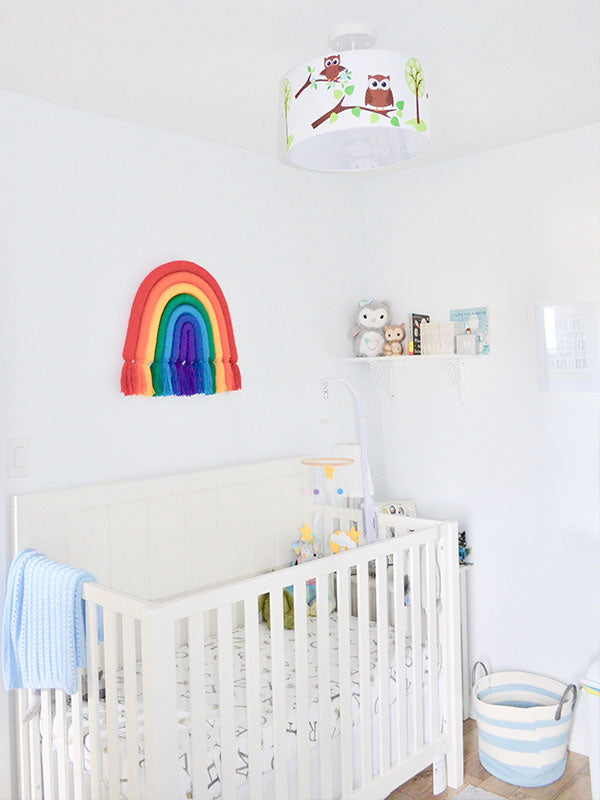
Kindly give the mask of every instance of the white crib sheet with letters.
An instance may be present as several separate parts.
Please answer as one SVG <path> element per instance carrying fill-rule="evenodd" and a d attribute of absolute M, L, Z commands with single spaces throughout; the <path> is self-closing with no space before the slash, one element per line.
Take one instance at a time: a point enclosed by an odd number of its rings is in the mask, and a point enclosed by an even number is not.
<path fill-rule="evenodd" d="M 216 634 L 208 637 L 205 644 L 206 696 L 207 775 L 202 800 L 216 800 L 221 797 L 218 674 L 218 643 Z M 194 796 L 192 791 L 189 668 L 190 661 L 187 645 L 176 650 L 178 744 L 179 748 L 178 800 L 188 800 Z M 236 775 L 236 799 L 241 800 L 247 795 L 248 762 L 247 751 L 245 659 L 244 628 L 235 628 L 233 632 Z M 259 629 L 261 677 L 261 750 L 265 797 L 270 796 L 268 788 L 272 783 L 273 763 L 271 656 L 271 640 L 269 628 L 262 622 Z M 318 773 L 318 745 L 320 733 L 319 719 L 316 620 L 309 616 L 307 625 L 308 647 L 308 681 L 309 735 L 312 751 L 312 773 Z M 285 669 L 290 797 L 296 796 L 292 769 L 296 754 L 296 702 L 294 686 L 294 631 L 285 630 Z M 331 712 L 332 737 L 339 740 L 339 719 L 340 715 L 337 628 L 337 617 L 335 613 L 330 616 Z M 352 688 L 352 719 L 355 750 L 359 745 L 360 701 L 358 665 L 358 642 L 357 617 L 350 617 L 350 661 Z M 371 714 L 376 751 L 377 717 L 379 706 L 377 675 L 377 623 L 370 622 L 370 690 Z M 123 675 L 119 672 L 117 684 L 121 787 L 123 796 L 127 797 L 125 747 L 125 717 Z M 412 641 L 407 637 L 405 651 L 407 708 L 410 717 L 414 677 Z M 390 704 L 396 704 L 396 673 L 394 643 L 394 630 L 390 627 L 388 636 L 389 654 Z M 141 670 L 138 664 L 138 711 L 139 731 L 138 740 L 140 771 L 144 762 L 142 685 Z M 87 703 L 83 703 L 84 767 L 89 771 L 89 736 Z M 421 680 L 426 688 L 429 671 L 429 654 L 427 645 L 422 645 L 423 665 Z M 106 748 L 106 705 L 102 702 L 99 710 L 102 746 Z M 424 727 L 426 742 L 429 738 L 427 719 L 428 692 L 424 692 Z M 68 724 L 69 755 L 73 758 L 72 726 Z M 392 723 L 392 741 L 396 739 L 395 725 Z M 440 654 L 438 649 L 438 674 L 440 667 Z"/>

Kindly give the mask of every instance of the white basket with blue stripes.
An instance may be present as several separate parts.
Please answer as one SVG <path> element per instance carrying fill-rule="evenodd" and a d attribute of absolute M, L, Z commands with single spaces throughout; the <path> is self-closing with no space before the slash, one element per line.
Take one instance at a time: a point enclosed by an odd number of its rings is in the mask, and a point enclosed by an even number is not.
<path fill-rule="evenodd" d="M 474 683 L 472 695 L 473 706 L 478 726 L 480 762 L 486 770 L 502 781 L 522 787 L 536 787 L 550 784 L 562 776 L 566 767 L 567 747 L 577 693 L 576 687 L 534 674 L 513 671 L 488 674 L 484 664 L 477 662 L 473 669 L 473 679 L 479 664 L 487 673 Z"/>

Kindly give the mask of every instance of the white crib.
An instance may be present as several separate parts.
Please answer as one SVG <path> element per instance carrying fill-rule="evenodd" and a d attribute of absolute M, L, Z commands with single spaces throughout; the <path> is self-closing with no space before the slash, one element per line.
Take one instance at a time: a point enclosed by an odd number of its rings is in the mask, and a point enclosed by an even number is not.
<path fill-rule="evenodd" d="M 63 691 L 42 690 L 40 713 L 22 722 L 34 693 L 17 691 L 18 782 L 21 800 L 177 800 L 181 798 L 237 800 L 380 799 L 435 761 L 445 757 L 449 786 L 458 787 L 463 779 L 457 538 L 457 524 L 381 515 L 379 542 L 298 566 L 264 572 L 289 559 L 290 540 L 308 512 L 301 489 L 305 473 L 295 458 L 155 479 L 13 497 L 12 522 L 14 551 L 33 546 L 51 557 L 95 572 L 101 583 L 85 585 L 88 667 L 79 676 L 80 691 L 68 698 Z M 326 534 L 360 520 L 360 511 L 315 505 Z M 294 630 L 283 630 L 283 588 L 293 586 Z M 316 579 L 317 618 L 307 617 L 305 581 Z M 258 596 L 270 592 L 271 631 L 258 619 Z M 98 609 L 102 610 L 104 643 L 97 644 Z M 370 587 L 375 582 L 376 622 L 369 608 Z M 329 614 L 328 595 L 335 597 L 336 612 Z M 410 601 L 405 595 L 405 574 L 408 578 Z M 393 524 L 395 538 L 385 538 Z"/>

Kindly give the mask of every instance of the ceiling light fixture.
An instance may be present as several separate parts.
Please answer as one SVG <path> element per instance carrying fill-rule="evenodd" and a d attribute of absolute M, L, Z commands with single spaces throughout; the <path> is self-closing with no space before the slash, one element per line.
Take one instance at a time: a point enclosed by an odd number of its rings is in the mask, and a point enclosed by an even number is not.
<path fill-rule="evenodd" d="M 329 39 L 331 54 L 303 63 L 287 73 L 282 82 L 284 117 L 283 158 L 293 165 L 315 170 L 334 171 L 356 171 L 397 165 L 424 152 L 430 146 L 429 103 L 422 66 L 417 58 L 386 50 L 370 49 L 375 41 L 374 31 L 363 26 L 343 25 L 331 31 Z"/>

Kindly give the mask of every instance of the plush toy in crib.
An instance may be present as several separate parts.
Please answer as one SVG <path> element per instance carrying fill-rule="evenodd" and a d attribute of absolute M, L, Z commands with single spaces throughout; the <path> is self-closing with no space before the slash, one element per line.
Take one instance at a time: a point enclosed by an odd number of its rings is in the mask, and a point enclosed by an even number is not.
<path fill-rule="evenodd" d="M 466 532 L 464 531 L 459 533 L 459 564 L 470 564 L 466 560 L 471 552 L 471 548 L 467 547 Z"/>
<path fill-rule="evenodd" d="M 406 324 L 402 323 L 398 326 L 394 325 L 384 325 L 384 335 L 385 341 L 383 345 L 383 355 L 387 356 L 398 355 L 402 355 L 404 350 L 402 343 L 406 336 L 405 325 Z"/>
<path fill-rule="evenodd" d="M 299 530 L 302 536 L 292 542 L 292 550 L 294 557 L 292 561 L 292 565 L 300 564 L 313 559 L 317 556 L 313 533 L 307 522 Z"/>
<path fill-rule="evenodd" d="M 284 589 L 282 601 L 283 607 L 283 624 L 285 629 L 294 629 L 294 613 L 293 596 L 288 590 Z M 269 592 L 259 596 L 258 601 L 259 612 L 270 630 L 271 627 L 270 618 L 270 597 Z"/>
<path fill-rule="evenodd" d="M 383 301 L 370 301 L 364 300 L 360 302 L 355 321 L 356 325 L 351 334 L 354 340 L 354 351 L 356 356 L 363 357 L 374 357 L 382 354 L 384 342 L 383 330 L 389 319 L 389 306 Z"/>
<path fill-rule="evenodd" d="M 316 617 L 317 613 L 316 586 L 316 582 L 306 582 L 307 594 L 307 602 L 308 608 L 307 612 L 309 617 Z M 331 614 L 336 608 L 336 603 L 335 596 L 330 585 L 328 592 L 328 613 Z"/>
<path fill-rule="evenodd" d="M 360 533 L 353 524 L 349 532 L 347 532 L 340 530 L 334 532 L 330 538 L 329 542 L 329 546 L 333 554 L 337 554 L 341 550 L 347 551 L 347 550 L 356 548 L 358 545 L 358 540 Z"/>
<path fill-rule="evenodd" d="M 294 606 L 293 602 L 294 594 L 294 585 L 289 585 L 284 590 L 283 602 L 284 618 L 284 628 L 289 629 L 294 628 Z M 314 618 L 317 614 L 316 585 L 316 579 L 310 579 L 305 582 L 307 615 Z M 264 594 L 259 599 L 259 609 L 265 622 L 270 628 L 270 619 L 269 594 Z M 336 607 L 336 600 L 331 586 L 328 587 L 328 614 L 332 613 Z"/>

